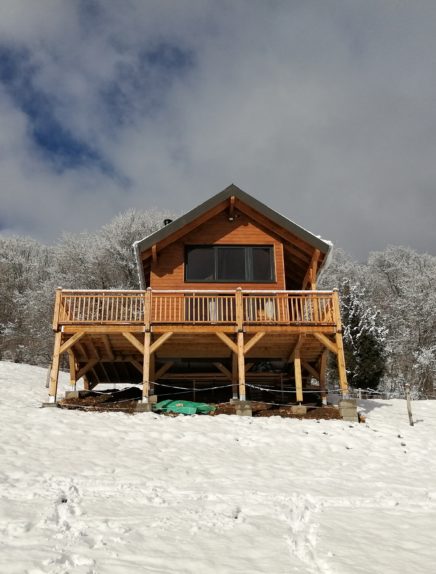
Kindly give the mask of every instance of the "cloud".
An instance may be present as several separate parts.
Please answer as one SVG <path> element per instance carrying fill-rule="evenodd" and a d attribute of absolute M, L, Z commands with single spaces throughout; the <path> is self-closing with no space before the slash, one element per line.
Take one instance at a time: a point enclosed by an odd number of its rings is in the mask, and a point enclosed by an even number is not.
<path fill-rule="evenodd" d="M 333 0 L 308 2 L 260 1 L 124 1 L 81 1 L 71 2 L 3 0 L 0 7 L 0 165 L 1 223 L 4 229 L 30 234 L 47 242 L 56 239 L 62 230 L 77 231 L 101 226 L 115 214 L 131 207 L 187 210 L 233 182 L 298 223 L 360 257 L 389 243 L 409 244 L 419 250 L 435 252 L 436 151 L 433 56 L 436 51 L 436 7 L 432 1 L 415 3 L 364 1 L 345 3 Z"/>

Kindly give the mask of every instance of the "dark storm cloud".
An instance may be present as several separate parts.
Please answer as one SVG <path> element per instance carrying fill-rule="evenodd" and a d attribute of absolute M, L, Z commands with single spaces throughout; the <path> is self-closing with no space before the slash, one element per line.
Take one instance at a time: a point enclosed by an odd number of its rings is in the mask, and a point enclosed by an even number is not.
<path fill-rule="evenodd" d="M 305 227 L 363 258 L 369 250 L 384 248 L 387 243 L 403 243 L 424 251 L 436 252 L 435 210 L 436 152 L 436 4 L 432 2 L 369 1 L 211 2 L 198 1 L 122 2 L 108 1 L 54 2 L 50 0 L 14 2 L 5 0 L 0 7 L 0 174 L 2 228 L 52 240 L 64 229 L 77 231 L 101 225 L 121 210 L 155 206 L 185 211 L 233 182 Z"/>

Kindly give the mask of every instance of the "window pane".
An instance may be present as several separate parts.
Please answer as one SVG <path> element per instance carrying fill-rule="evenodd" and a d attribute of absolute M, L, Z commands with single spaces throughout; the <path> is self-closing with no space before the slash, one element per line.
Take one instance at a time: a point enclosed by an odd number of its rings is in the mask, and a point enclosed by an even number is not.
<path fill-rule="evenodd" d="M 220 248 L 218 250 L 218 275 L 217 279 L 221 281 L 246 281 L 245 249 L 245 248 Z"/>
<path fill-rule="evenodd" d="M 253 281 L 269 281 L 273 279 L 272 253 L 272 249 L 269 247 L 252 247 L 252 265 Z"/>
<path fill-rule="evenodd" d="M 214 253 L 212 247 L 200 248 L 192 248 L 187 251 L 187 260 L 186 279 L 189 281 L 214 281 Z"/>

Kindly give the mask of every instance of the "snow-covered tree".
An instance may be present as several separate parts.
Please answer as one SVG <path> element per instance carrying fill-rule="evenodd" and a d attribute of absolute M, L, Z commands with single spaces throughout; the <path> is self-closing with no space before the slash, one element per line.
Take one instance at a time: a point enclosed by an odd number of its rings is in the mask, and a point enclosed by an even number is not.
<path fill-rule="evenodd" d="M 349 385 L 354 388 L 377 389 L 379 386 L 385 371 L 386 359 L 386 340 L 387 330 L 381 323 L 380 312 L 371 307 L 367 302 L 364 289 L 359 285 L 353 285 L 347 280 L 341 285 L 341 312 L 343 324 L 343 331 L 344 349 Z"/>

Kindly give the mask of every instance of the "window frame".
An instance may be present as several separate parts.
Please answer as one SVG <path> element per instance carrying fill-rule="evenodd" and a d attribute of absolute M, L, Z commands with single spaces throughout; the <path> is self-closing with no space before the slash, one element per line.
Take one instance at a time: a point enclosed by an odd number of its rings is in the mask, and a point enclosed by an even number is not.
<path fill-rule="evenodd" d="M 191 245 L 185 245 L 184 262 L 184 279 L 185 283 L 202 283 L 206 284 L 217 283 L 232 283 L 237 284 L 241 283 L 264 284 L 273 284 L 277 282 L 276 275 L 275 246 L 272 244 L 193 244 Z M 246 275 L 245 279 L 217 279 L 218 273 L 218 251 L 223 248 L 232 249 L 244 249 Z M 196 279 L 188 278 L 188 254 L 191 249 L 212 249 L 214 260 L 214 279 Z M 267 280 L 253 280 L 253 249 L 258 248 L 268 249 L 270 254 L 271 270 L 271 278 Z"/>

